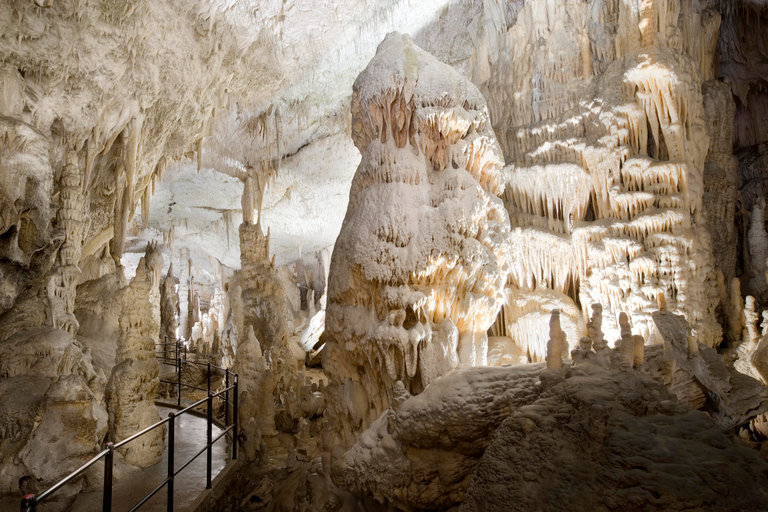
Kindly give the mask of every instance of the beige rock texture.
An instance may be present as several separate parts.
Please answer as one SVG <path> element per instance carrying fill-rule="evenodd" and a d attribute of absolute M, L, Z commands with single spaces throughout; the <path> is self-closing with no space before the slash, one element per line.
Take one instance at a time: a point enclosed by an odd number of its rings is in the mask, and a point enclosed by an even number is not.
<path fill-rule="evenodd" d="M 592 351 L 588 342 L 582 343 L 579 358 L 556 369 L 539 364 L 453 370 L 413 397 L 405 393 L 362 434 L 355 445 L 334 464 L 331 473 L 334 484 L 362 496 L 372 494 L 379 502 L 403 510 L 478 510 L 625 510 L 629 506 L 650 510 L 761 509 L 768 499 L 764 484 L 766 462 L 756 452 L 727 432 L 767 409 L 766 391 L 757 381 L 728 368 L 716 351 L 699 342 L 699 352 L 690 353 L 688 343 L 690 328 L 683 316 L 657 311 L 653 320 L 664 338 L 664 345 L 652 345 L 650 359 L 633 366 L 632 353 L 627 364 L 623 345 L 616 346 L 609 358 Z M 678 371 L 705 389 L 709 399 L 698 403 L 675 396 L 681 390 L 669 376 Z"/>
<path fill-rule="evenodd" d="M 219 509 L 248 511 L 765 510 L 768 449 L 768 229 L 768 2 L 761 0 L 338 0 L 329 3 L 292 0 L 11 0 L 0 3 L 0 500 L 17 493 L 22 476 L 44 489 L 98 452 L 105 437 L 116 442 L 159 420 L 156 342 L 182 338 L 192 358 L 214 362 L 239 373 L 242 474 L 251 479 Z M 161 429 L 120 452 L 127 463 L 145 467 L 159 460 L 164 444 Z M 184 382 L 204 383 L 203 368 L 188 365 L 181 374 Z M 92 482 L 91 475 L 62 493 L 63 503 Z"/>
<path fill-rule="evenodd" d="M 617 370 L 603 367 L 588 360 L 565 370 L 559 381 L 547 386 L 535 401 L 516 410 L 495 430 L 492 440 L 478 463 L 459 511 L 562 510 L 624 510 L 635 507 L 639 510 L 758 510 L 767 507 L 768 497 L 765 492 L 765 461 L 753 450 L 724 432 L 704 411 L 687 411 L 673 399 L 662 384 L 634 370 Z"/>
<path fill-rule="evenodd" d="M 135 276 L 123 292 L 121 300 L 122 307 L 119 319 L 120 330 L 114 367 L 107 388 L 107 403 L 109 414 L 110 435 L 112 442 L 119 442 L 159 421 L 160 417 L 154 402 L 159 384 L 159 365 L 155 353 L 161 327 L 156 320 L 155 310 L 159 308 L 159 304 L 152 301 L 152 282 L 156 287 L 160 285 L 157 277 L 158 267 L 162 267 L 162 256 L 149 246 L 145 256 L 139 263 Z M 153 430 L 120 449 L 126 463 L 141 467 L 148 467 L 160 461 L 164 447 L 165 426 Z"/>
<path fill-rule="evenodd" d="M 711 347 L 719 344 L 723 335 L 715 315 L 719 300 L 715 264 L 733 265 L 731 214 L 734 182 L 732 154 L 728 151 L 732 104 L 726 90 L 716 83 L 715 50 L 720 19 L 715 3 L 660 0 L 639 2 L 509 2 L 500 34 L 481 43 L 487 66 L 483 69 L 480 48 L 474 78 L 487 98 L 494 127 L 506 159 L 503 198 L 510 217 L 514 253 L 510 275 L 511 299 L 505 307 L 505 328 L 496 334 L 510 336 L 535 360 L 544 360 L 548 311 L 526 305 L 558 299 L 560 311 L 600 302 L 604 309 L 604 329 L 611 342 L 619 337 L 618 315 L 622 312 L 629 314 L 639 335 L 650 338 L 657 294 L 665 294 L 669 308 L 689 318 L 695 338 Z M 717 231 L 717 242 L 726 246 L 714 249 L 704 206 L 706 163 L 726 186 L 721 199 L 710 205 L 713 216 L 722 214 L 723 231 Z M 573 315 L 569 347 L 573 350 L 583 333 L 582 315 Z M 732 267 L 722 270 L 725 276 L 735 275 Z M 718 148 L 708 153 L 714 135 Z"/>
<path fill-rule="evenodd" d="M 253 327 L 249 326 L 246 335 L 238 344 L 237 351 L 232 369 L 238 376 L 238 382 L 240 397 L 239 426 L 238 438 L 245 458 L 250 461 L 255 460 L 261 447 L 262 435 L 273 435 L 277 433 L 274 424 L 274 376 L 268 369 L 260 345 L 253 332 Z"/>
<path fill-rule="evenodd" d="M 177 335 L 178 323 L 180 314 L 179 301 L 179 297 L 176 288 L 178 285 L 178 279 L 174 276 L 172 264 L 170 265 L 160 288 L 160 299 L 161 329 L 160 342 L 166 344 L 163 351 L 166 358 L 176 358 L 175 347 L 167 343 L 174 343 L 178 340 Z"/>
<path fill-rule="evenodd" d="M 0 447 L 0 493 L 18 493 L 18 478 L 28 475 L 47 486 L 99 451 L 104 435 L 106 377 L 112 373 L 117 345 L 121 289 L 125 286 L 121 264 L 129 221 L 142 198 L 145 206 L 166 162 L 181 159 L 204 135 L 217 107 L 225 106 L 227 92 L 245 91 L 229 73 L 240 66 L 257 68 L 248 43 L 221 26 L 207 23 L 217 15 L 201 3 L 188 5 L 140 1 L 127 3 L 5 2 L 0 7 L 0 246 L 0 374 L 3 408 Z M 138 380 L 121 381 L 119 393 L 154 401 L 154 385 Z M 135 421 L 151 421 L 138 410 Z M 73 415 L 83 418 L 76 426 L 71 419 Z M 132 410 L 122 410 L 118 415 L 131 415 Z M 206 69 L 204 74 L 189 70 Z"/>
<path fill-rule="evenodd" d="M 453 367 L 486 365 L 488 349 L 487 332 L 501 305 L 508 266 L 509 238 L 507 215 L 499 198 L 501 154 L 492 131 L 484 100 L 475 87 L 452 69 L 417 47 L 407 35 L 392 33 L 380 44 L 375 57 L 355 82 L 352 106 L 352 136 L 363 157 L 352 184 L 347 214 L 334 250 L 330 268 L 323 368 L 330 377 L 328 418 L 338 423 L 345 444 L 388 408 L 394 383 L 400 380 L 410 392 L 417 392 Z"/>
<path fill-rule="evenodd" d="M 540 363 L 502 368 L 470 368 L 453 370 L 415 396 L 401 395 L 401 402 L 382 414 L 358 439 L 357 443 L 332 466 L 331 476 L 336 485 L 362 495 L 371 494 L 379 500 L 405 510 L 431 509 L 444 510 L 462 502 L 474 468 L 490 441 L 491 435 L 513 410 L 534 400 L 539 392 L 535 383 L 544 366 Z"/>

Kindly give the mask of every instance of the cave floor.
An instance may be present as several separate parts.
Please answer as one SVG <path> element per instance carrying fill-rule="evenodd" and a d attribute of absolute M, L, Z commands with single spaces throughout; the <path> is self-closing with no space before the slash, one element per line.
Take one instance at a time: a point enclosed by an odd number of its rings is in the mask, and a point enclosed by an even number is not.
<path fill-rule="evenodd" d="M 167 437 L 166 446 L 161 462 L 148 468 L 140 469 L 120 463 L 115 457 L 113 497 L 112 508 L 113 512 L 127 512 L 144 496 L 153 490 L 167 475 Z M 203 453 L 175 477 L 174 510 L 183 511 L 193 510 L 194 504 L 205 490 L 206 478 L 206 455 Z M 175 456 L 175 465 L 177 469 L 205 445 L 206 439 L 206 419 L 189 413 L 176 419 Z M 100 485 L 96 491 L 81 492 L 71 506 L 65 510 L 81 512 L 96 512 L 102 510 L 102 491 Z M 230 459 L 231 451 L 231 443 L 226 435 L 212 446 L 212 480 L 222 470 Z M 143 511 L 166 511 L 167 488 L 163 488 L 138 510 Z M 19 510 L 20 498 L 5 495 L 0 501 L 0 510 L 7 511 Z M 61 503 L 53 499 L 49 504 L 43 503 L 36 508 L 40 512 L 61 510 Z M 159 415 L 164 418 L 175 409 L 158 404 Z M 214 424 L 212 434 L 214 439 L 222 430 Z M 97 463 L 101 478 L 103 464 Z"/>

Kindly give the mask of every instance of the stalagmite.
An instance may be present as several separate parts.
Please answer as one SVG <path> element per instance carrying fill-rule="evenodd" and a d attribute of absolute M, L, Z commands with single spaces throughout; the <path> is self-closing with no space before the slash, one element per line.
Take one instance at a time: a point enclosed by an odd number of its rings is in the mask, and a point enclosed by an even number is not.
<path fill-rule="evenodd" d="M 343 443 L 350 445 L 355 435 L 388 408 L 394 383 L 399 380 L 414 394 L 454 367 L 486 364 L 488 347 L 487 333 L 501 306 L 510 253 L 508 216 L 499 198 L 502 161 L 484 101 L 478 90 L 453 70 L 414 45 L 409 36 L 392 33 L 380 44 L 376 55 L 354 84 L 352 105 L 353 139 L 363 157 L 352 184 L 346 219 L 334 249 L 330 270 L 323 365 L 330 377 L 328 417 L 339 423 Z"/>
<path fill-rule="evenodd" d="M 179 303 L 179 298 L 175 288 L 178 286 L 178 281 L 173 273 L 172 263 L 169 267 L 160 289 L 160 299 L 161 329 L 160 342 L 166 344 L 164 350 L 166 358 L 176 358 L 175 347 L 171 344 L 177 341 L 177 336 L 178 322 L 180 314 Z"/>
<path fill-rule="evenodd" d="M 151 302 L 152 288 L 153 277 L 162 267 L 162 257 L 150 247 L 138 266 L 135 275 L 121 297 L 122 309 L 120 316 L 120 335 L 115 363 L 107 388 L 110 436 L 113 442 L 118 442 L 151 425 L 160 419 L 154 400 L 158 385 L 159 365 L 155 355 L 155 345 L 158 340 L 160 325 L 154 321 L 156 305 Z M 163 426 L 126 445 L 122 452 L 125 461 L 136 466 L 147 467 L 159 462 L 163 451 L 165 431 Z"/>
<path fill-rule="evenodd" d="M 240 341 L 232 369 L 234 373 L 238 374 L 238 383 L 241 394 L 240 401 L 242 405 L 239 412 L 241 416 L 238 435 L 246 460 L 254 461 L 259 451 L 263 435 L 275 435 L 273 391 L 274 387 L 274 375 L 267 368 L 260 345 L 254 334 L 253 326 L 248 326 L 246 333 Z"/>
<path fill-rule="evenodd" d="M 633 366 L 636 368 L 642 366 L 645 362 L 645 341 L 643 337 L 639 335 L 633 335 Z"/>
<path fill-rule="evenodd" d="M 547 356 L 546 358 L 547 368 L 557 370 L 563 367 L 562 353 L 565 346 L 565 337 L 560 327 L 559 316 L 559 310 L 553 310 L 551 314 L 549 333 L 549 341 L 547 345 Z"/>
<path fill-rule="evenodd" d="M 179 299 L 179 323 L 177 336 L 186 340 L 191 340 L 191 330 L 192 326 L 189 321 L 191 305 L 189 300 L 191 271 L 191 262 L 189 259 L 189 249 L 180 250 L 180 264 L 178 293 Z"/>
<path fill-rule="evenodd" d="M 607 350 L 607 346 L 604 340 L 604 336 L 602 330 L 602 304 L 596 303 L 592 305 L 592 316 L 587 326 L 587 330 L 592 341 L 595 352 L 599 354 Z"/>
<path fill-rule="evenodd" d="M 746 297 L 744 304 L 743 314 L 744 324 L 742 343 L 748 347 L 747 350 L 752 350 L 756 344 L 759 338 L 758 329 L 758 323 L 759 317 L 755 310 L 755 298 L 751 295 Z"/>
<path fill-rule="evenodd" d="M 633 365 L 635 348 L 635 339 L 632 334 L 628 316 L 625 312 L 621 312 L 619 316 L 619 323 L 621 331 L 621 338 L 615 343 L 618 354 L 619 364 L 623 367 L 627 367 L 631 368 Z"/>
<path fill-rule="evenodd" d="M 761 336 L 764 337 L 768 335 L 768 308 L 767 310 L 763 310 L 762 315 L 762 321 L 760 325 L 761 329 Z"/>
<path fill-rule="evenodd" d="M 265 236 L 258 224 L 244 222 L 240 227 L 241 267 L 243 286 L 242 298 L 245 326 L 253 326 L 255 335 L 261 344 L 264 352 L 273 352 L 276 359 L 282 357 L 290 335 L 289 317 L 285 293 L 276 270 L 270 260 L 269 249 L 269 233 Z"/>
<path fill-rule="evenodd" d="M 743 316 L 743 301 L 741 291 L 739 278 L 734 277 L 731 281 L 730 286 L 730 298 L 728 316 L 728 320 L 729 332 L 732 342 L 737 344 L 741 341 L 742 331 L 744 323 Z"/>
<path fill-rule="evenodd" d="M 578 348 L 571 351 L 572 358 L 575 362 L 589 357 L 592 353 L 592 340 L 589 336 L 585 336 L 580 339 Z"/>

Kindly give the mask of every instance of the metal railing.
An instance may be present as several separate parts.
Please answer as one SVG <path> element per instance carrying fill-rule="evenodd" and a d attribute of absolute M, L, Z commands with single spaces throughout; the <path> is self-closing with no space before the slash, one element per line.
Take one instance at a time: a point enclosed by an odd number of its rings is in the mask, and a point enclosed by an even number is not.
<path fill-rule="evenodd" d="M 112 512 L 113 461 L 114 451 L 147 433 L 168 423 L 168 440 L 167 477 L 162 482 L 130 509 L 130 512 L 136 511 L 163 488 L 167 485 L 167 512 L 173 512 L 174 478 L 205 451 L 207 453 L 206 464 L 206 489 L 210 489 L 212 484 L 212 445 L 232 431 L 232 460 L 237 460 L 238 390 L 238 376 L 227 369 L 214 366 L 209 363 L 198 363 L 181 359 L 180 343 L 176 343 L 176 361 L 178 378 L 174 381 L 161 380 L 161 382 L 177 385 L 178 407 L 181 403 L 181 390 L 183 386 L 207 392 L 207 397 L 197 401 L 176 413 L 170 412 L 168 417 L 117 443 L 107 442 L 104 449 L 83 465 L 43 492 L 38 495 L 28 494 L 23 497 L 21 503 L 21 512 L 32 512 L 36 510 L 36 506 L 82 474 L 100 460 L 104 458 L 103 512 Z M 207 404 L 206 416 L 207 426 L 207 441 L 204 447 L 176 469 L 174 457 L 175 447 L 175 421 L 177 417 L 192 411 L 203 404 Z M 181 369 L 184 364 L 208 365 L 207 389 L 181 383 Z M 217 397 L 224 402 L 225 416 L 224 427 L 219 435 L 214 439 L 212 434 L 213 418 L 213 399 Z M 214 393 L 210 390 L 212 369 L 223 371 L 225 376 L 225 388 Z M 232 407 L 232 424 L 228 423 L 230 406 Z M 230 403 L 230 390 L 234 394 Z"/>

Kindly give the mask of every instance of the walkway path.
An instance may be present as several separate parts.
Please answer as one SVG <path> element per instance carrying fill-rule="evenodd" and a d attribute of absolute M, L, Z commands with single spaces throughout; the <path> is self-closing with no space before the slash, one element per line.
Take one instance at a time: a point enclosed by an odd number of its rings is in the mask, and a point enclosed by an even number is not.
<path fill-rule="evenodd" d="M 113 492 L 113 512 L 124 512 L 129 510 L 144 496 L 150 492 L 167 477 L 167 433 L 166 446 L 161 462 L 148 468 L 140 469 L 120 464 L 115 456 L 115 472 Z M 176 419 L 175 452 L 175 465 L 177 469 L 205 445 L 207 435 L 205 418 L 187 413 Z M 205 491 L 206 477 L 206 454 L 204 453 L 175 477 L 174 509 L 178 511 L 188 511 L 201 494 Z M 225 436 L 213 445 L 212 456 L 212 479 L 222 470 L 230 459 L 231 453 L 231 441 Z M 80 493 L 73 505 L 67 510 L 81 512 L 98 512 L 102 510 L 102 493 L 100 487 L 97 492 Z M 158 512 L 166 510 L 167 488 L 164 488 L 139 509 L 142 512 Z M 20 498 L 4 497 L 0 501 L 0 511 L 19 511 Z M 61 505 L 52 502 L 48 507 L 45 502 L 36 508 L 40 512 L 59 510 Z M 175 409 L 163 406 L 157 406 L 162 419 Z M 222 430 L 215 425 L 212 430 L 214 439 Z M 104 462 L 97 462 L 100 474 Z"/>

